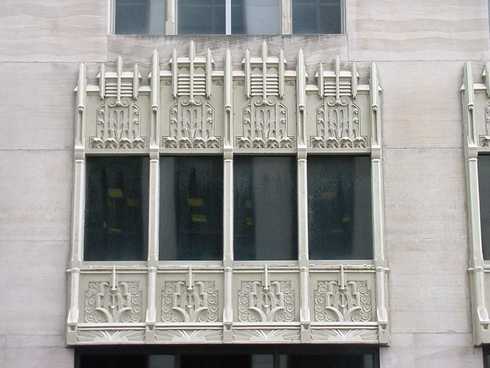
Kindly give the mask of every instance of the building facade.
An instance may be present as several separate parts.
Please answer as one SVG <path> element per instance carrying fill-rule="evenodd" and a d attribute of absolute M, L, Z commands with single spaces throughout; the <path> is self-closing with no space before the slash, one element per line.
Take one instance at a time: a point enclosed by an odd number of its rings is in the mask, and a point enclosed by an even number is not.
<path fill-rule="evenodd" d="M 454 1 L 444 4 L 434 1 L 285 1 L 253 9 L 253 2 L 213 1 L 202 9 L 193 1 L 148 1 L 145 14 L 138 12 L 137 1 L 52 1 L 40 3 L 7 0 L 0 4 L 0 66 L 2 124 L 0 218 L 0 269 L 2 273 L 0 312 L 0 367 L 63 367 L 136 366 L 156 368 L 242 365 L 246 367 L 484 367 L 490 336 L 487 225 L 488 139 L 490 84 L 488 3 L 483 0 Z M 317 4 L 321 17 L 299 17 Z"/>

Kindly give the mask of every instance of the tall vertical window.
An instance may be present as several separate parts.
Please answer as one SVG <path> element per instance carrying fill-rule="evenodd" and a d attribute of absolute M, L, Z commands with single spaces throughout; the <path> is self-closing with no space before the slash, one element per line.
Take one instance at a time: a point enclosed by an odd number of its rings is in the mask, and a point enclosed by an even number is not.
<path fill-rule="evenodd" d="M 148 215 L 148 159 L 141 157 L 89 157 L 87 161 L 87 177 L 85 223 L 84 260 L 89 261 L 113 261 L 142 260 L 146 259 Z"/>
<path fill-rule="evenodd" d="M 308 196 L 309 250 L 311 259 L 371 259 L 373 255 L 372 236 L 370 158 L 366 156 L 349 156 L 341 157 L 319 156 L 308 157 Z"/>
<path fill-rule="evenodd" d="M 296 180 L 296 161 L 294 157 L 237 156 L 234 160 L 234 252 L 236 260 L 288 260 L 297 258 L 297 203 Z"/>
<path fill-rule="evenodd" d="M 178 0 L 178 34 L 222 34 L 226 33 L 225 11 L 225 0 Z"/>
<path fill-rule="evenodd" d="M 164 34 L 165 18 L 165 0 L 116 0 L 115 5 L 115 34 Z"/>
<path fill-rule="evenodd" d="M 486 260 L 490 259 L 490 155 L 480 155 L 478 161 L 478 166 L 480 207 L 481 229 L 482 244 L 483 256 Z"/>
<path fill-rule="evenodd" d="M 280 0 L 232 0 L 232 17 L 231 22 L 232 34 L 277 34 L 281 33 L 280 14 L 281 13 Z"/>
<path fill-rule="evenodd" d="M 171 157 L 161 156 L 160 162 L 160 260 L 218 260 L 222 258 L 222 227 L 223 219 L 222 215 L 223 197 L 223 159 L 218 157 L 198 157 L 194 156 L 178 157 Z"/>
<path fill-rule="evenodd" d="M 336 34 L 342 32 L 342 0 L 292 0 L 293 8 L 293 33 L 304 34 Z"/>

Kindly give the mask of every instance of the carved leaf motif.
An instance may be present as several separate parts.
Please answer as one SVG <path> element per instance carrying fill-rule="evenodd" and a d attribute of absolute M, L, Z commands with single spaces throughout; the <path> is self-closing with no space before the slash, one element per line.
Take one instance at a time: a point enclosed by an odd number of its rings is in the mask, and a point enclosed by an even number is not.
<path fill-rule="evenodd" d="M 165 342 L 192 343 L 200 342 L 198 343 L 222 342 L 222 331 L 218 330 L 209 330 L 201 329 L 197 330 L 187 329 L 171 329 L 167 330 L 158 330 L 156 335 L 159 342 Z"/>
<path fill-rule="evenodd" d="M 100 342 L 110 343 L 133 342 L 143 342 L 144 338 L 144 331 L 125 330 L 107 331 L 95 330 L 97 331 L 80 331 L 78 334 L 78 341 L 87 343 Z"/>
<path fill-rule="evenodd" d="M 105 323 L 109 322 L 122 323 L 135 323 L 141 321 L 142 303 L 142 292 L 140 289 L 139 282 L 126 282 L 120 281 L 113 287 L 109 281 L 92 281 L 88 283 L 88 288 L 85 293 L 85 322 L 90 323 Z"/>
<path fill-rule="evenodd" d="M 179 148 L 184 149 L 189 149 L 220 148 L 221 144 L 221 138 L 215 135 L 215 109 L 207 102 L 203 102 L 199 100 L 185 97 L 179 99 L 175 104 L 170 107 L 169 120 L 169 136 L 163 137 L 162 144 L 164 148 L 175 149 Z"/>
<path fill-rule="evenodd" d="M 335 342 L 348 342 L 352 343 L 361 342 L 377 342 L 378 338 L 377 330 L 373 329 L 340 329 L 326 328 L 324 329 L 316 329 L 312 330 L 312 338 L 315 340 L 325 340 Z"/>
<path fill-rule="evenodd" d="M 326 98 L 317 110 L 317 135 L 311 138 L 311 146 L 314 148 L 333 149 L 338 148 L 344 149 L 355 148 L 367 148 L 367 138 L 360 135 L 360 109 L 354 102 L 344 99 L 337 100 L 334 98 Z"/>
<path fill-rule="evenodd" d="M 288 125 L 287 108 L 282 104 L 272 99 L 254 98 L 250 102 L 243 110 L 242 119 L 242 135 L 236 138 L 237 146 L 242 149 L 259 148 L 275 149 L 276 148 L 294 148 L 295 144 L 295 138 L 288 136 Z"/>
<path fill-rule="evenodd" d="M 168 322 L 216 322 L 218 319 L 218 290 L 216 289 L 214 281 L 194 281 L 190 286 L 184 281 L 165 281 L 162 293 L 162 320 Z"/>
<path fill-rule="evenodd" d="M 260 329 L 249 329 L 245 330 L 234 330 L 234 340 L 238 342 L 246 341 L 247 342 L 290 342 L 299 341 L 300 338 L 298 330 L 284 329 L 274 329 L 270 330 Z"/>
<path fill-rule="evenodd" d="M 96 127 L 96 135 L 90 138 L 91 147 L 95 149 L 145 149 L 146 138 L 141 136 L 141 130 L 140 113 L 138 105 L 128 100 L 123 100 L 120 104 L 113 101 L 105 102 L 97 108 Z"/>
<path fill-rule="evenodd" d="M 371 294 L 366 281 L 348 281 L 343 287 L 337 280 L 331 280 L 327 281 L 318 281 L 317 287 L 314 291 L 314 317 L 316 321 L 323 322 L 341 322 L 345 321 L 356 322 L 366 322 L 372 320 L 372 313 Z"/>
<path fill-rule="evenodd" d="M 268 287 L 261 281 L 242 281 L 241 288 L 238 292 L 238 319 L 242 322 L 289 322 L 294 320 L 295 316 L 295 294 L 290 281 L 272 281 Z"/>

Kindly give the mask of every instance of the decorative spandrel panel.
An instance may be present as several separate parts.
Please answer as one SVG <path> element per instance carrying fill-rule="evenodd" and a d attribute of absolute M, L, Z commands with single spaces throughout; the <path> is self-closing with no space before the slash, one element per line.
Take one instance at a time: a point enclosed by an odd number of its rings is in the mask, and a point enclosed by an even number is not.
<path fill-rule="evenodd" d="M 175 153 L 208 152 L 212 153 L 221 152 L 223 148 L 223 73 L 214 70 L 214 61 L 211 51 L 207 50 L 204 56 L 196 55 L 196 47 L 191 41 L 188 53 L 184 56 L 180 55 L 174 50 L 170 63 L 170 69 L 160 72 L 161 82 L 160 93 L 161 115 L 160 143 L 161 151 Z"/>
<path fill-rule="evenodd" d="M 351 64 L 349 69 L 343 68 L 338 57 L 333 69 L 327 69 L 325 64 L 321 64 L 316 74 L 317 88 L 306 94 L 308 108 L 306 114 L 306 131 L 309 149 L 313 151 L 325 151 L 329 152 L 344 151 L 355 151 L 360 152 L 369 150 L 371 146 L 370 98 L 369 85 L 365 83 L 361 84 L 360 77 L 355 63 Z"/>
<path fill-rule="evenodd" d="M 242 64 L 242 72 L 234 74 L 233 87 L 234 123 L 233 127 L 234 133 L 234 147 L 237 152 L 294 152 L 297 146 L 296 139 L 296 93 L 295 72 L 287 72 L 287 64 L 282 50 L 276 55 L 269 55 L 267 44 L 263 43 L 260 56 L 253 56 L 247 49 Z"/>
<path fill-rule="evenodd" d="M 118 58 L 116 65 L 102 66 L 97 76 L 98 84 L 87 86 L 87 96 L 85 116 L 85 139 L 86 153 L 142 153 L 149 151 L 149 127 L 151 118 L 150 103 L 150 89 L 146 86 L 141 86 L 142 77 L 136 64 L 131 68 L 127 68 L 123 63 L 122 58 Z"/>
<path fill-rule="evenodd" d="M 166 323 L 214 323 L 222 321 L 223 295 L 223 277 L 222 272 L 212 272 L 189 269 L 180 273 L 170 272 L 161 272 L 158 277 L 157 284 L 160 293 L 159 297 L 160 299 L 159 322 Z"/>
<path fill-rule="evenodd" d="M 378 329 L 382 329 L 378 326 L 376 312 L 377 307 L 376 298 L 376 277 L 374 267 L 366 265 L 362 266 L 353 265 L 341 266 L 315 267 L 310 270 L 310 289 L 311 301 L 310 308 L 312 319 L 312 339 L 326 342 L 340 340 L 353 343 L 365 343 L 371 341 L 378 341 Z M 333 328 L 323 328 L 329 324 Z"/>

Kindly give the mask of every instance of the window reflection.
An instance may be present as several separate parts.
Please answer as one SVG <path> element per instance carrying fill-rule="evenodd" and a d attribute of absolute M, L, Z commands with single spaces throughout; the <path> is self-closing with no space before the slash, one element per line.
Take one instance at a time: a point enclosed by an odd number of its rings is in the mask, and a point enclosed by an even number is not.
<path fill-rule="evenodd" d="M 226 33 L 225 11 L 225 0 L 178 0 L 178 34 L 222 34 Z"/>
<path fill-rule="evenodd" d="M 370 169 L 370 157 L 326 157 L 314 156 L 308 158 L 308 198 L 309 250 L 311 259 L 372 259 L 372 254 L 371 184 Z"/>
<path fill-rule="evenodd" d="M 297 255 L 296 162 L 295 157 L 273 157 L 237 156 L 234 160 L 234 243 L 235 260 L 281 260 L 296 259 Z"/>
<path fill-rule="evenodd" d="M 115 17 L 116 21 L 115 26 L 115 34 L 164 34 L 165 18 L 165 0 L 116 0 Z"/>
<path fill-rule="evenodd" d="M 281 18 L 281 13 L 280 0 L 232 0 L 232 34 L 277 34 L 281 33 L 281 26 L 280 22 Z"/>
<path fill-rule="evenodd" d="M 85 260 L 95 261 L 116 260 L 142 260 L 146 258 L 147 237 L 148 179 L 148 159 L 141 157 L 93 157 L 87 159 L 87 182 L 85 220 Z"/>
<path fill-rule="evenodd" d="M 341 27 L 342 12 L 341 9 L 341 0 L 293 0 L 293 33 L 306 34 L 336 34 L 342 32 Z"/>
<path fill-rule="evenodd" d="M 160 259 L 169 260 L 217 260 L 222 258 L 222 218 L 223 176 L 222 172 L 223 160 L 219 157 L 188 157 L 161 157 L 160 162 Z"/>

